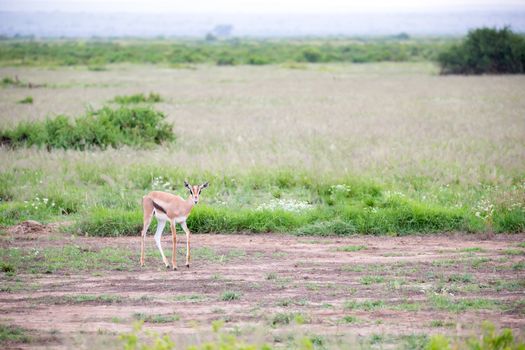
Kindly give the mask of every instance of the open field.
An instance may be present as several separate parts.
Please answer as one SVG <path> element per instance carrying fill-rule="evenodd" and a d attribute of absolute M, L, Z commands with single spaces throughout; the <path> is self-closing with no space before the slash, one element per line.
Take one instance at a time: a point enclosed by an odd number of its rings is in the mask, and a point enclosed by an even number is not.
<path fill-rule="evenodd" d="M 298 347 L 303 336 L 313 340 L 317 348 L 422 348 L 432 334 L 445 334 L 455 338 L 479 334 L 482 320 L 489 320 L 499 327 L 510 327 L 518 337 L 524 337 L 525 321 L 523 291 L 525 287 L 523 235 L 439 235 L 398 238 L 365 236 L 318 238 L 281 235 L 195 235 L 192 240 L 194 259 L 190 268 L 171 271 L 164 268 L 151 236 L 147 240 L 148 253 L 145 268 L 140 268 L 138 262 L 140 241 L 138 237 L 114 238 L 81 238 L 54 232 L 56 227 L 31 227 L 22 225 L 12 229 L 2 239 L 2 262 L 13 270 L 1 277 L 0 307 L 2 311 L 2 323 L 21 327 L 32 340 L 12 346 L 28 347 L 79 348 L 119 348 L 118 334 L 131 331 L 134 321 L 143 320 L 145 329 L 169 334 L 179 348 L 213 339 L 210 324 L 215 320 L 224 320 L 224 331 L 258 344 L 267 343 L 278 348 Z M 170 247 L 169 239 L 165 236 L 164 247 Z M 179 250 L 179 259 L 183 259 L 184 250 Z M 184 237 L 179 243 L 184 246 Z"/>

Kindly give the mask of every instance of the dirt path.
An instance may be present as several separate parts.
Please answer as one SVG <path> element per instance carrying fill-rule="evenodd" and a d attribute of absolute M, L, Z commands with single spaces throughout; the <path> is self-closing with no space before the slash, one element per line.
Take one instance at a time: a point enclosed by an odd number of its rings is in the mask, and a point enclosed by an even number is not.
<path fill-rule="evenodd" d="M 170 333 L 181 345 L 198 342 L 208 338 L 211 320 L 224 319 L 227 329 L 234 329 L 247 337 L 258 337 L 267 342 L 280 342 L 280 335 L 297 331 L 312 334 L 364 337 L 374 334 L 401 335 L 443 333 L 454 335 L 472 334 L 485 319 L 499 326 L 510 327 L 522 335 L 525 328 L 524 250 L 518 243 L 525 241 L 525 235 L 445 235 L 394 237 L 357 236 L 348 238 L 300 237 L 273 234 L 257 235 L 192 235 L 193 262 L 189 269 L 183 266 L 184 238 L 179 242 L 179 271 L 165 270 L 151 237 L 147 240 L 148 252 L 145 269 L 138 266 L 139 238 L 74 238 L 49 231 L 26 235 L 13 232 L 1 242 L 3 248 L 2 263 L 15 265 L 15 273 L 2 272 L 0 297 L 1 323 L 23 327 L 42 339 L 27 344 L 15 343 L 16 347 L 91 347 L 121 332 L 128 332 L 136 319 L 145 318 L 147 329 Z M 46 264 L 51 257 L 40 257 L 49 250 L 70 246 L 80 247 L 82 252 L 98 253 L 107 248 L 130 253 L 126 261 L 117 263 L 101 258 L 102 265 L 69 267 L 67 261 L 58 269 L 43 274 L 36 263 Z M 287 324 L 286 315 L 301 315 L 301 321 Z M 164 251 L 170 250 L 169 236 L 163 238 Z M 236 300 L 224 301 L 227 291 Z M 25 257 L 18 260 L 15 249 Z"/>

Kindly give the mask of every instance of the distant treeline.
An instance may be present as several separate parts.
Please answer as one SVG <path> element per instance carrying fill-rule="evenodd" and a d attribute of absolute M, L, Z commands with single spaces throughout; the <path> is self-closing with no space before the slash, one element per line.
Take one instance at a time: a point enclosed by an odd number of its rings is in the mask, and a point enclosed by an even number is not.
<path fill-rule="evenodd" d="M 411 39 L 405 35 L 403 36 L 380 39 L 359 40 L 355 39 L 329 39 L 279 40 L 272 41 L 240 39 L 205 41 L 161 40 L 151 41 L 131 40 L 99 41 L 94 40 L 82 41 L 63 41 L 59 40 L 37 41 L 22 41 L 8 40 L 0 41 L 0 65 L 56 65 L 60 66 L 75 65 L 97 66 L 114 63 L 190 64 L 195 63 L 208 63 L 220 65 L 229 65 L 248 64 L 253 65 L 276 64 L 291 62 L 320 63 L 327 62 L 352 62 L 356 63 L 390 61 L 417 61 L 436 60 L 442 50 L 457 41 L 453 39 Z"/>

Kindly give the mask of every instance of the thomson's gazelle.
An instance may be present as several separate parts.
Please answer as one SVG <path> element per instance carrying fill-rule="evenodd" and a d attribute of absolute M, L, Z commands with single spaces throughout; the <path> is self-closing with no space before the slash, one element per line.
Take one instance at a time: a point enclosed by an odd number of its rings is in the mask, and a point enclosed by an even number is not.
<path fill-rule="evenodd" d="M 146 233 L 154 215 L 157 220 L 157 229 L 154 237 L 164 263 L 169 269 L 169 263 L 163 252 L 161 244 L 161 236 L 167 220 L 170 222 L 173 242 L 172 259 L 172 264 L 173 270 L 177 270 L 176 253 L 176 223 L 179 223 L 186 234 L 187 245 L 186 260 L 186 266 L 189 267 L 190 259 L 190 232 L 186 224 L 186 221 L 194 205 L 198 203 L 200 193 L 202 189 L 208 187 L 208 182 L 197 186 L 190 186 L 186 180 L 183 185 L 190 191 L 190 196 L 185 200 L 180 196 L 165 192 L 155 191 L 149 193 L 143 197 L 143 208 L 144 220 L 142 232 L 141 251 L 141 266 L 144 266 L 144 249 Z"/>

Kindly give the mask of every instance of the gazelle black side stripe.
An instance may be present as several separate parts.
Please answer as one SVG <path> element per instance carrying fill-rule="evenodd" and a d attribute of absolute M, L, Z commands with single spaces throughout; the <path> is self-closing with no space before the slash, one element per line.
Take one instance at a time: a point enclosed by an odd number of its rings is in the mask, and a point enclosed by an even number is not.
<path fill-rule="evenodd" d="M 167 214 L 166 210 L 164 208 L 153 201 L 152 201 L 154 208 L 159 211 L 165 214 Z"/>

